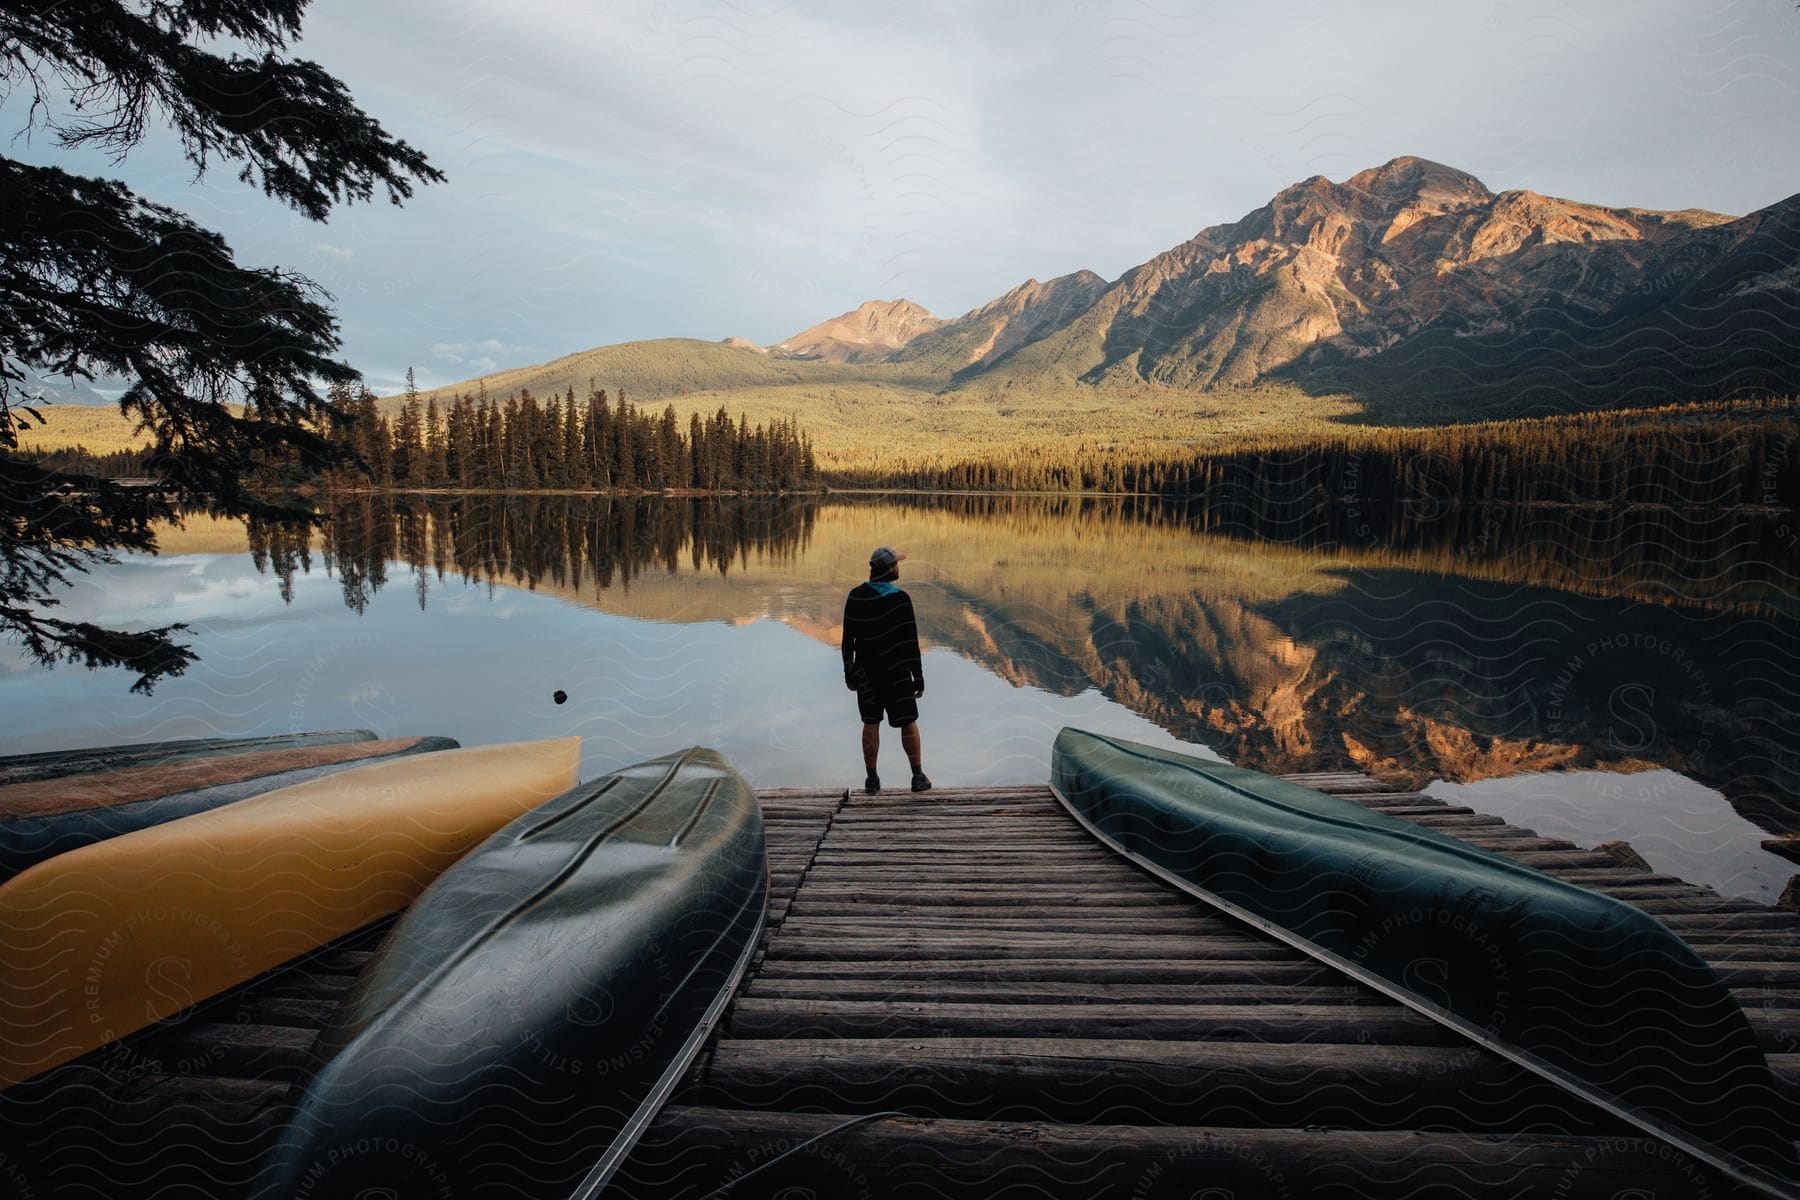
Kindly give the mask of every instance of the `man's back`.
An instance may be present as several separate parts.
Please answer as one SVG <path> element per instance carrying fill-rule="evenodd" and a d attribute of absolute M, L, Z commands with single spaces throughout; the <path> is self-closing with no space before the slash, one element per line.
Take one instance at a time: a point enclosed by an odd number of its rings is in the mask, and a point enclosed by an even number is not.
<path fill-rule="evenodd" d="M 866 581 L 853 588 L 847 597 L 844 615 L 843 652 L 846 671 L 859 670 L 871 685 L 885 693 L 912 695 L 914 680 L 921 677 L 916 620 L 909 596 L 892 583 Z"/>

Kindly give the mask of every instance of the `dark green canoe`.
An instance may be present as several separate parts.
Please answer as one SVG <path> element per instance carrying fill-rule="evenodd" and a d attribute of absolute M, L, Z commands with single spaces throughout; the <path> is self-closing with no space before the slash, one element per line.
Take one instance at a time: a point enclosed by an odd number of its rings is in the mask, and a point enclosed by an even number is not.
<path fill-rule="evenodd" d="M 1763 1189 L 1791 1195 L 1795 1178 L 1792 1117 L 1777 1099 L 1766 1060 L 1740 1007 L 1710 966 L 1668 928 L 1640 910 L 1413 824 L 1259 773 L 1065 727 L 1053 746 L 1052 782 L 1072 812 L 1104 840 L 1177 883 L 1433 1017 Z"/>
<path fill-rule="evenodd" d="M 317 1061 L 273 1158 L 267 1195 L 290 1197 L 520 1196 L 538 1200 L 594 1193 L 617 1166 L 700 1046 L 747 964 L 763 923 L 768 875 L 760 810 L 753 791 L 716 752 L 692 748 L 586 783 L 516 820 L 444 873 L 410 908 L 319 1039 Z"/>
<path fill-rule="evenodd" d="M 459 748 L 456 740 L 437 736 L 378 741 L 369 730 L 262 738 L 154 743 L 157 753 L 117 756 L 106 750 L 76 752 L 59 758 L 53 771 L 0 786 L 0 883 L 39 862 L 75 848 L 233 803 L 277 789 L 395 757 Z M 8 798 L 20 789 L 41 793 L 52 788 L 64 794 L 21 815 L 9 807 Z M 307 761 L 321 747 L 344 750 L 342 760 L 288 768 L 284 763 Z M 210 767 L 213 777 L 231 777 L 229 781 L 194 788 L 183 781 L 202 770 Z M 114 783 L 123 773 L 136 775 L 129 799 L 119 803 Z M 105 767 L 90 772 L 73 769 L 82 764 L 105 763 Z M 228 768 L 240 760 L 248 764 L 240 777 Z"/>

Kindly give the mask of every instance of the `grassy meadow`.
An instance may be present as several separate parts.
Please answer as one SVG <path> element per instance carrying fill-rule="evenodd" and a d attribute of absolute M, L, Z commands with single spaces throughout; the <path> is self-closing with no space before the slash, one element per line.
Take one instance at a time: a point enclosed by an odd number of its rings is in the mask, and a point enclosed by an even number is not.
<path fill-rule="evenodd" d="M 764 358 L 752 351 L 695 342 L 706 350 L 683 360 L 666 352 L 637 352 L 663 343 L 634 343 L 483 378 L 488 395 L 501 399 L 525 387 L 542 402 L 573 388 L 583 398 L 592 383 L 645 408 L 674 404 L 683 430 L 691 413 L 709 416 L 721 409 L 759 424 L 776 418 L 796 420 L 812 440 L 820 467 L 828 473 L 931 468 L 1001 451 L 1120 451 L 1136 456 L 1253 435 L 1322 434 L 1361 410 L 1345 397 L 1312 397 L 1298 389 L 1274 386 L 1196 393 L 1149 386 L 1094 386 L 1076 383 L 946 388 L 947 376 L 918 374 L 896 364 L 832 364 Z M 46 406 L 46 426 L 32 428 L 21 441 L 27 451 L 79 446 L 96 455 L 143 447 L 147 442 L 114 407 Z M 469 385 L 423 392 L 445 406 Z M 380 406 L 392 416 L 402 399 L 388 396 Z"/>
<path fill-rule="evenodd" d="M 59 404 L 38 406 L 45 423 L 29 422 L 20 429 L 20 447 L 27 452 L 79 447 L 95 455 L 141 450 L 148 447 L 149 438 L 136 430 L 136 420 L 125 417 L 112 405 L 94 406 Z"/>
<path fill-rule="evenodd" d="M 1695 423 L 1696 452 L 1710 445 L 1740 473 L 1756 471 L 1766 452 L 1739 463 L 1740 423 L 1777 423 L 1780 445 L 1790 444 L 1795 415 L 1791 400 L 1768 411 L 1753 403 L 1721 410 L 1715 403 L 1460 425 L 1443 421 L 1378 423 L 1367 406 L 1346 394 L 1318 395 L 1280 382 L 1196 390 L 1151 384 L 1130 374 L 1091 384 L 1049 371 L 957 377 L 940 364 L 908 362 L 842 364 L 770 356 L 748 346 L 686 339 L 657 339 L 603 347 L 421 393 L 445 411 L 460 393 L 501 400 L 527 389 L 541 402 L 598 387 L 651 414 L 672 405 L 684 430 L 692 413 L 706 418 L 722 410 L 753 425 L 792 421 L 809 437 L 824 478 L 839 487 L 894 486 L 1131 490 L 1190 494 L 1189 477 L 1205 463 L 1235 460 L 1263 472 L 1270 457 L 1309 451 L 1356 461 L 1400 480 L 1407 464 L 1426 452 L 1457 467 L 1474 441 L 1506 443 L 1520 460 L 1514 474 L 1583 473 L 1607 446 L 1629 458 L 1647 437 L 1673 444 L 1677 459 L 1685 452 L 1681 424 Z M 143 447 L 146 439 L 115 408 L 53 405 L 43 408 L 47 424 L 26 430 L 21 445 L 27 452 L 79 446 L 95 456 Z M 1457 495 L 1525 495 L 1483 484 L 1478 472 L 1458 471 Z M 402 396 L 379 402 L 390 418 L 402 408 Z"/>

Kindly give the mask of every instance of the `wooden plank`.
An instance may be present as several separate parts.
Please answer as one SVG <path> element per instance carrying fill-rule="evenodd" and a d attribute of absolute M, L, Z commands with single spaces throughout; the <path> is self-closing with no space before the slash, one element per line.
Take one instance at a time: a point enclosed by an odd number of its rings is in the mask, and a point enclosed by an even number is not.
<path fill-rule="evenodd" d="M 852 848 L 865 854 L 902 849 L 932 855 L 949 851 L 967 853 L 971 846 L 979 846 L 998 857 L 1014 851 L 1036 851 L 1062 849 L 1091 849 L 1094 843 L 1059 833 L 1022 833 L 1017 837 L 1007 837 L 1002 847 L 994 841 L 994 829 L 909 829 L 892 833 L 871 833 L 834 829 L 819 845 L 820 850 L 845 851 Z M 969 839 L 977 837 L 991 839 L 976 845 Z"/>
<path fill-rule="evenodd" d="M 805 890 L 808 900 L 838 904 L 866 903 L 872 905 L 895 903 L 950 906 L 965 905 L 1017 905 L 1045 909 L 1055 906 L 1075 907 L 1136 905 L 1145 907 L 1192 906 L 1189 898 L 1173 892 L 1108 890 L 1094 892 L 1070 890 L 977 889 L 889 888 L 858 887 L 853 883 L 825 883 L 809 877 Z"/>
<path fill-rule="evenodd" d="M 146 1073 L 134 1077 L 117 1088 L 118 1100 L 168 1103 L 197 1101 L 228 1105 L 258 1106 L 282 1102 L 289 1097 L 292 1088 L 286 1081 L 235 1078 L 189 1074 Z"/>
<path fill-rule="evenodd" d="M 1759 932 L 1800 939 L 1800 927 L 1791 914 L 1774 911 L 1710 906 L 1698 907 L 1688 901 L 1652 899 L 1635 905 L 1672 928 L 1681 929 L 1704 929 Z"/>
<path fill-rule="evenodd" d="M 731 1038 L 825 1038 L 1002 1037 L 1025 1038 L 1151 1039 L 1182 1041 L 1243 1041 L 1267 1043 L 1342 1043 L 1365 1046 L 1464 1044 L 1460 1036 L 1398 1005 L 1188 1004 L 957 1003 L 914 1000 L 816 1000 L 746 997 L 737 1000 L 728 1026 Z"/>
<path fill-rule="evenodd" d="M 221 1009 L 229 1008 L 234 1001 L 251 1002 L 264 1000 L 333 1001 L 341 999 L 355 984 L 355 976 L 339 974 L 320 974 L 292 971 L 279 974 L 249 986 L 241 993 L 222 998 L 219 1004 Z"/>
<path fill-rule="evenodd" d="M 1172 1127 L 979 1121 L 893 1115 L 843 1129 L 728 1192 L 732 1196 L 818 1195 L 925 1200 L 942 1198 L 1079 1196 L 1096 1200 L 1251 1196 L 1454 1196 L 1493 1200 L 1530 1196 L 1607 1200 L 1627 1195 L 1645 1200 L 1683 1200 L 1726 1192 L 1705 1170 L 1670 1158 L 1644 1139 L 1528 1135 L 1507 1137 L 1442 1132 Z M 630 1195 L 671 1195 L 674 1180 L 697 1194 L 744 1177 L 747 1171 L 844 1124 L 843 1112 L 792 1113 L 677 1106 L 665 1110 L 649 1130 L 623 1184 Z"/>
<path fill-rule="evenodd" d="M 244 1079 L 288 1078 L 298 1073 L 318 1035 L 318 1029 L 276 1025 L 228 1024 L 200 1021 L 188 1021 L 166 1030 L 159 1030 L 136 1044 L 136 1049 L 151 1060 L 173 1065 L 182 1074 L 200 1073 Z"/>
<path fill-rule="evenodd" d="M 1446 831 L 1449 835 L 1478 848 L 1505 852 L 1514 856 L 1527 853 L 1566 852 L 1585 853 L 1568 840 L 1528 836 L 1522 832 L 1498 836 L 1460 836 L 1454 831 Z"/>
<path fill-rule="evenodd" d="M 232 1006 L 235 1015 L 253 1025 L 294 1027 L 316 1032 L 328 1023 L 338 1004 L 336 999 L 301 999 L 271 996 L 248 999 Z"/>
<path fill-rule="evenodd" d="M 1030 809 L 998 809 L 988 812 L 925 813 L 913 812 L 889 816 L 846 812 L 835 815 L 831 827 L 834 834 L 860 834 L 877 835 L 885 833 L 966 830 L 984 826 L 990 833 L 1022 836 L 1037 835 L 1065 835 L 1074 825 L 1057 810 L 1041 811 Z"/>
<path fill-rule="evenodd" d="M 1685 887 L 1704 896 L 1717 896 L 1718 892 L 1670 874 L 1657 874 L 1652 871 L 1634 871 L 1630 868 L 1612 864 L 1611 867 L 1578 867 L 1572 871 L 1549 871 L 1565 883 L 1579 883 L 1584 887 L 1598 883 L 1619 883 L 1623 885 L 1655 885 L 1659 887 Z"/>
<path fill-rule="evenodd" d="M 1140 935 L 1128 939 L 1049 933 L 1039 935 L 1010 932 L 938 936 L 910 932 L 890 937 L 841 937 L 784 931 L 769 945 L 768 960 L 806 958 L 837 962 L 966 959 L 998 961 L 1045 957 L 1052 954 L 1096 961 L 1121 959 L 1228 958 L 1263 949 L 1256 943 L 1233 937 Z"/>
<path fill-rule="evenodd" d="M 1117 858 L 1088 847 L 1044 847 L 997 854 L 992 850 L 965 846 L 955 851 L 914 850 L 909 848 L 870 849 L 826 845 L 820 847 L 814 860 L 821 867 L 856 869 L 874 866 L 903 866 L 928 868 L 951 867 L 961 864 L 1003 864 L 1009 866 L 1022 878 L 1043 871 L 1118 872 L 1124 865 Z"/>
<path fill-rule="evenodd" d="M 1067 872 L 1050 879 L 1033 876 L 1004 877 L 958 883 L 952 879 L 940 881 L 917 871 L 900 872 L 899 880 L 872 880 L 865 869 L 834 868 L 831 864 L 815 864 L 809 875 L 809 888 L 842 889 L 868 885 L 873 891 L 906 889 L 920 892 L 967 892 L 1051 897 L 1073 891 L 1095 890 L 1098 894 L 1160 897 L 1169 900 L 1191 900 L 1187 896 L 1137 872 L 1123 873 Z"/>
<path fill-rule="evenodd" d="M 1714 969 L 1729 988 L 1792 988 L 1800 985 L 1800 961 L 1788 961 L 1784 963 L 1763 963 L 1747 957 L 1731 963 L 1714 963 Z"/>
<path fill-rule="evenodd" d="M 907 801 L 890 805 L 870 804 L 853 804 L 834 814 L 834 822 L 843 824 L 878 823 L 901 825 L 911 822 L 930 824 L 966 823 L 983 819 L 1010 821 L 1051 821 L 1060 812 L 1054 800 L 1043 797 L 1017 797 L 969 802 L 946 803 L 939 801 Z"/>
<path fill-rule="evenodd" d="M 1741 940 L 1723 940 L 1727 934 L 1713 940 L 1696 936 L 1684 936 L 1685 941 L 1704 959 L 1716 969 L 1737 963 L 1748 962 L 1783 964 L 1800 964 L 1800 949 L 1788 945 L 1774 944 L 1751 937 Z"/>
<path fill-rule="evenodd" d="M 1711 893 L 1699 888 L 1685 885 L 1661 885 L 1631 880 L 1620 880 L 1604 882 L 1575 882 L 1586 890 L 1633 902 L 1649 899 L 1678 899 L 1705 901 L 1716 899 L 1716 893 Z"/>
<path fill-rule="evenodd" d="M 1571 1103 L 1558 1089 L 1495 1057 L 1469 1047 L 1367 1047 L 1315 1044 L 944 1037 L 903 1039 L 721 1039 L 703 1083 L 686 1102 L 740 1107 L 822 1107 L 853 1112 L 916 1105 L 945 1116 L 979 1113 L 989 1119 L 1099 1120 L 1156 1124 L 1209 1122 L 1304 1127 L 1309 1125 L 1401 1129 L 1428 1127 L 1499 1132 L 1524 1129 L 1577 1131 L 1618 1130 L 1603 1113 Z"/>
<path fill-rule="evenodd" d="M 964 865 L 941 863 L 928 868 L 920 864 L 888 864 L 847 866 L 815 862 L 811 869 L 818 882 L 866 882 L 879 886 L 893 886 L 913 883 L 940 888 L 950 887 L 1004 885 L 1015 888 L 1040 888 L 1046 880 L 1034 872 L 1024 872 L 1009 864 Z M 1110 874 L 1090 869 L 1081 872 L 1069 871 L 1061 880 L 1064 886 L 1076 880 L 1097 882 L 1111 888 L 1132 885 L 1147 885 L 1148 881 L 1135 874 Z"/>
<path fill-rule="evenodd" d="M 743 994 L 748 997 L 841 1000 L 933 1001 L 947 1003 L 984 1003 L 1177 1004 L 1201 1001 L 1210 1004 L 1389 1004 L 1380 994 L 1345 981 L 1327 968 L 1295 969 L 1262 965 L 1247 973 L 1240 964 L 1222 964 L 1216 977 L 1202 984 L 1140 984 L 1085 981 L 995 980 L 793 978 L 762 976 L 750 982 Z M 1247 975 L 1258 982 L 1232 982 Z"/>
<path fill-rule="evenodd" d="M 1500 851 L 1504 856 L 1522 864 L 1546 870 L 1558 867 L 1602 867 L 1615 864 L 1609 855 L 1587 851 L 1549 851 L 1522 849 L 1515 851 Z"/>
<path fill-rule="evenodd" d="M 906 894 L 893 901 L 834 901 L 809 889 L 796 902 L 794 916 L 829 924 L 877 923 L 896 930 L 910 922 L 959 926 L 974 922 L 1001 921 L 1017 928 L 1066 921 L 1089 923 L 1114 921 L 1145 922 L 1173 927 L 1198 921 L 1248 933 L 1247 927 L 1225 914 L 1194 904 L 1140 904 L 1132 896 L 1117 904 L 1098 903 L 1052 908 L 1037 908 L 1002 900 L 955 905 L 936 903 L 929 894 Z"/>
<path fill-rule="evenodd" d="M 1400 794 L 1400 790 L 1364 776 L 1328 773 L 1328 774 L 1280 777 L 1318 791 L 1345 798 L 1385 793 L 1390 794 Z"/>
<path fill-rule="evenodd" d="M 1050 957 L 989 960 L 959 958 L 841 961 L 805 958 L 767 961 L 757 978 L 902 978 L 922 980 L 1010 980 L 1173 983 L 1201 985 L 1224 978 L 1235 968 L 1239 979 L 1266 977 L 1263 972 L 1319 969 L 1315 964 L 1284 946 L 1264 945 L 1246 941 L 1223 946 L 1209 958 L 1161 959 L 1121 959 L 1099 962 L 1087 959 Z"/>
<path fill-rule="evenodd" d="M 942 916 L 904 916 L 860 914 L 800 914 L 783 927 L 796 931 L 844 936 L 889 936 L 910 930 L 922 933 L 950 933 L 973 929 L 992 934 L 1005 931 L 1090 933 L 1118 936 L 1177 933 L 1219 933 L 1239 930 L 1243 927 L 1225 919 L 1175 912 L 1171 916 L 1131 917 L 1108 915 L 1090 918 L 1074 915 L 1023 915 L 1015 917 L 968 914 L 965 910 L 937 910 Z M 1124 910 L 1150 913 L 1158 910 Z"/>
<path fill-rule="evenodd" d="M 1800 1013 L 1790 1009 L 1779 1009 L 1752 1006 L 1745 1008 L 1744 1013 L 1765 1053 L 1793 1053 L 1800 1050 Z"/>
<path fill-rule="evenodd" d="M 1475 812 L 1469 809 L 1401 807 L 1384 807 L 1377 810 L 1390 815 L 1400 816 L 1421 827 L 1441 829 L 1474 828 L 1503 828 L 1507 823 L 1501 818 Z"/>

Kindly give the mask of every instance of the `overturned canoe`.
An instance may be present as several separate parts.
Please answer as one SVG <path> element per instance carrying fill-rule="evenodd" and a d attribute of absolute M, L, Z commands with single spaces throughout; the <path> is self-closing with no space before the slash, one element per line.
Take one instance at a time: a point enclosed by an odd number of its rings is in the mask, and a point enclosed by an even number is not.
<path fill-rule="evenodd" d="M 156 763 L 267 750 L 292 749 L 378 740 L 372 730 L 338 730 L 237 738 L 176 738 L 156 741 L 32 753 L 0 757 L 0 786 Z"/>
<path fill-rule="evenodd" d="M 454 739 L 429 737 L 377 740 L 359 730 L 353 735 L 321 735 L 335 740 L 295 746 L 293 738 L 245 739 L 246 747 L 220 752 L 209 745 L 194 753 L 183 752 L 183 743 L 161 743 L 172 751 L 161 758 L 89 772 L 60 774 L 0 785 L 0 883 L 54 854 L 382 759 L 458 748 Z"/>
<path fill-rule="evenodd" d="M 1168 879 L 1698 1156 L 1765 1190 L 1791 1195 L 1795 1175 L 1790 1117 L 1777 1100 L 1766 1060 L 1739 1005 L 1711 968 L 1676 935 L 1643 911 L 1400 819 L 1255 772 L 1066 727 L 1054 742 L 1051 782 L 1072 813 L 1106 842 Z"/>
<path fill-rule="evenodd" d="M 766 904 L 767 869 L 760 810 L 753 792 L 715 751 L 694 749 L 641 764 L 585 784 L 517 820 L 444 874 L 408 911 L 318 1040 L 316 1067 L 274 1157 L 269 1194 L 279 1196 L 588 1196 L 604 1183 L 689 1061 L 733 990 L 756 944 Z"/>
<path fill-rule="evenodd" d="M 162 1019 L 409 904 L 445 868 L 508 821 L 572 786 L 579 766 L 579 738 L 407 756 L 366 765 L 68 851 L 29 868 L 0 887 L 0 1004 L 9 1032 L 0 1046 L 0 1089 L 9 1086 Z"/>

